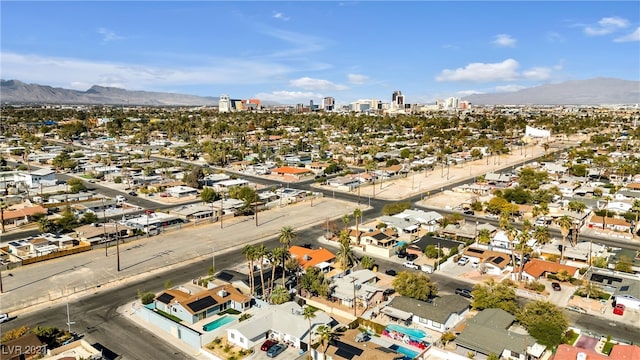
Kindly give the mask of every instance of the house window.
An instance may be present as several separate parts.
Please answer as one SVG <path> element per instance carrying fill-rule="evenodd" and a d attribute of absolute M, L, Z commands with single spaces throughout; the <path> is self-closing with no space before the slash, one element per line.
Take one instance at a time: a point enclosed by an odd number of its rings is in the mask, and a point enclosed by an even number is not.
<path fill-rule="evenodd" d="M 516 352 L 512 351 L 510 351 L 511 357 L 516 358 L 520 359 L 518 358 L 520 358 L 520 354 Z"/>
<path fill-rule="evenodd" d="M 235 334 L 231 332 L 230 333 L 230 337 L 231 339 L 235 339 Z"/>
<path fill-rule="evenodd" d="M 434 321 L 432 321 L 432 326 L 437 328 L 441 328 L 442 326 L 442 324 Z"/>
<path fill-rule="evenodd" d="M 424 318 L 419 318 L 419 323 L 426 324 L 428 323 L 428 320 Z"/>

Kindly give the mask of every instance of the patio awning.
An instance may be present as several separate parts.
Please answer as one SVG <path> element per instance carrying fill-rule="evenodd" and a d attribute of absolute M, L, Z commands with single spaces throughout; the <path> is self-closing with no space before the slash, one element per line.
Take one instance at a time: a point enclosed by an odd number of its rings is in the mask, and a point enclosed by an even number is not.
<path fill-rule="evenodd" d="M 400 310 L 394 308 L 386 307 L 381 310 L 382 311 L 380 312 L 384 314 L 400 320 L 405 320 L 405 321 L 411 318 L 413 314 Z"/>
<path fill-rule="evenodd" d="M 332 264 L 328 262 L 322 262 L 318 264 L 314 267 L 320 268 L 318 269 L 323 270 L 327 268 L 332 266 Z"/>

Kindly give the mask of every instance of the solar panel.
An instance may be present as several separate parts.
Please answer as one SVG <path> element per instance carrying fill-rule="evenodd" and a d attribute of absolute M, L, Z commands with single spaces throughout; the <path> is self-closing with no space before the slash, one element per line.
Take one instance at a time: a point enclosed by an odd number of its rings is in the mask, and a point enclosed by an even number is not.
<path fill-rule="evenodd" d="M 335 345 L 338 349 L 335 354 L 343 358 L 347 359 L 351 359 L 356 356 L 360 356 L 364 351 L 363 350 L 350 345 L 340 341 L 335 341 Z"/>
<path fill-rule="evenodd" d="M 163 293 L 156 299 L 159 301 L 166 304 L 170 304 L 168 303 L 175 297 L 172 295 L 167 293 Z"/>
<path fill-rule="evenodd" d="M 216 275 L 216 279 L 217 278 L 224 281 L 230 281 L 232 278 L 233 280 L 233 275 L 228 273 L 224 271 L 222 271 Z"/>
<path fill-rule="evenodd" d="M 498 264 L 504 261 L 506 259 L 502 258 L 504 257 L 498 256 L 497 257 L 496 256 L 492 262 L 496 264 Z"/>
<path fill-rule="evenodd" d="M 484 253 L 484 250 L 477 249 L 473 248 L 469 248 L 468 250 L 467 248 L 467 252 L 476 253 Z"/>
<path fill-rule="evenodd" d="M 202 310 L 210 307 L 218 303 L 217 302 L 217 301 L 210 296 L 207 296 L 207 297 L 194 301 L 186 305 L 194 312 L 198 312 Z"/>
<path fill-rule="evenodd" d="M 623 291 L 627 291 L 629 290 L 629 286 L 623 286 L 618 290 Z"/>

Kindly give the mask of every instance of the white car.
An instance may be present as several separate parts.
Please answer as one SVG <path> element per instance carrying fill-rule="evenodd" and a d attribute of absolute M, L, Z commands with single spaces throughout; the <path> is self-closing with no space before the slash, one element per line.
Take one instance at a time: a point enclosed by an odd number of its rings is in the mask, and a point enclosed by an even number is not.
<path fill-rule="evenodd" d="M 419 270 L 420 268 L 418 265 L 411 261 L 407 261 L 402 264 L 403 266 L 404 267 L 412 269 Z"/>
<path fill-rule="evenodd" d="M 469 258 L 467 257 L 462 257 L 458 260 L 457 264 L 461 266 L 462 266 L 466 265 L 469 261 Z"/>
<path fill-rule="evenodd" d="M 7 313 L 3 313 L 1 314 L 0 315 L 0 323 L 3 323 L 10 320 L 10 319 Z"/>

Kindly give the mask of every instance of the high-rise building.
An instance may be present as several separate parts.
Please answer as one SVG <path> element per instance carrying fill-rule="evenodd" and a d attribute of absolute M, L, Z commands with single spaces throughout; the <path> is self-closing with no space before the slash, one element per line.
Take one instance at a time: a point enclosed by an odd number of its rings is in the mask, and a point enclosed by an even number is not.
<path fill-rule="evenodd" d="M 401 91 L 397 90 L 399 91 L 394 91 L 392 95 L 392 101 L 391 105 L 392 109 L 404 109 L 404 95 L 402 95 Z"/>
<path fill-rule="evenodd" d="M 231 110 L 231 102 L 229 96 L 225 94 L 224 94 L 220 96 L 219 101 L 218 112 L 223 113 L 230 112 Z"/>
<path fill-rule="evenodd" d="M 326 111 L 333 111 L 335 108 L 335 99 L 332 97 L 325 97 L 323 100 L 323 110 Z"/>

